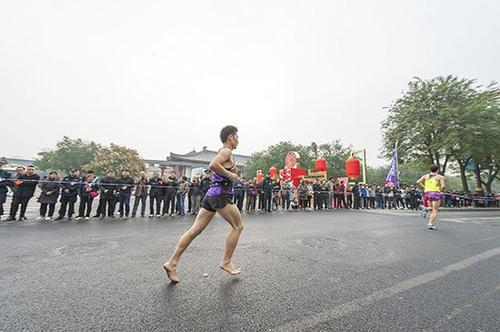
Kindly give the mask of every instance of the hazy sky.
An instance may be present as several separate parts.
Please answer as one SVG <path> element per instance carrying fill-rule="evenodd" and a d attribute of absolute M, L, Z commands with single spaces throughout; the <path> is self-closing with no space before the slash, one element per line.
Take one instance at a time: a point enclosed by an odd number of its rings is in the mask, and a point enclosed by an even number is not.
<path fill-rule="evenodd" d="M 386 116 L 385 107 L 398 97 L 412 77 L 431 78 L 438 75 L 452 74 L 486 83 L 500 78 L 500 1 L 416 1 L 254 1 L 128 1 L 104 0 L 16 1 L 0 0 L 0 156 L 34 156 L 43 148 L 52 148 L 64 134 L 106 144 L 112 142 L 138 149 L 144 158 L 165 158 L 168 152 L 182 153 L 205 146 L 214 149 L 219 147 L 218 132 L 224 124 L 235 124 L 240 130 L 239 153 L 248 154 L 282 140 L 305 144 L 326 142 L 339 138 L 346 145 L 368 148 L 368 164 L 379 165 L 385 162 L 377 158 L 381 142 L 380 123 Z"/>

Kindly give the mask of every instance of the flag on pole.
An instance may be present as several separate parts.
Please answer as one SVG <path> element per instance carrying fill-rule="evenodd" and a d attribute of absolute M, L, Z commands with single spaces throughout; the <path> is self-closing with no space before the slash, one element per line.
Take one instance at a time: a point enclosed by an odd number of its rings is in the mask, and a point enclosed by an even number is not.
<path fill-rule="evenodd" d="M 396 142 L 390 168 L 388 174 L 386 178 L 386 182 L 390 187 L 394 187 L 399 188 L 398 170 L 397 151 L 397 144 Z"/>

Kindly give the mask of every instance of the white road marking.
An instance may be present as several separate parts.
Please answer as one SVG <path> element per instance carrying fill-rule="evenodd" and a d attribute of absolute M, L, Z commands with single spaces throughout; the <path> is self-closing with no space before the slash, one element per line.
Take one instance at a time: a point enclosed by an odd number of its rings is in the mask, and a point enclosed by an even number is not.
<path fill-rule="evenodd" d="M 467 258 L 454 264 L 451 264 L 435 271 L 426 273 L 404 281 L 394 285 L 375 292 L 365 297 L 353 300 L 343 304 L 338 305 L 328 310 L 314 314 L 299 320 L 289 322 L 271 331 L 292 331 L 309 329 L 314 327 L 321 323 L 337 319 L 361 310 L 366 306 L 378 301 L 382 300 L 412 289 L 429 283 L 437 279 L 444 277 L 453 272 L 457 272 L 465 269 L 475 264 L 500 254 L 500 247 L 495 248 Z"/>
<path fill-rule="evenodd" d="M 450 222 L 459 223 L 464 223 L 466 222 L 460 219 L 456 219 L 442 218 L 438 218 L 437 222 L 442 221 Z"/>

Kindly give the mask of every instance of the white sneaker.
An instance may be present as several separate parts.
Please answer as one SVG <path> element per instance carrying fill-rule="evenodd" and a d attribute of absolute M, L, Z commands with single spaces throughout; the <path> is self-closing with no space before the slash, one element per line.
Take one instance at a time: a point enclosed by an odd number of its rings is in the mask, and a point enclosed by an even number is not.
<path fill-rule="evenodd" d="M 90 217 L 86 217 L 83 219 L 88 220 L 90 219 Z"/>
<path fill-rule="evenodd" d="M 50 217 L 45 217 L 45 220 L 48 221 L 52 220 L 52 218 Z"/>
<path fill-rule="evenodd" d="M 430 223 L 428 223 L 427 226 L 428 229 L 431 230 L 437 230 L 437 227 L 434 225 Z"/>
<path fill-rule="evenodd" d="M 43 218 L 44 217 L 40 216 L 35 219 L 37 220 L 42 220 Z"/>
<path fill-rule="evenodd" d="M 426 207 L 423 207 L 421 211 L 421 216 L 425 219 L 427 218 L 428 210 Z"/>
<path fill-rule="evenodd" d="M 79 216 L 74 219 L 76 220 L 80 220 L 83 218 Z"/>

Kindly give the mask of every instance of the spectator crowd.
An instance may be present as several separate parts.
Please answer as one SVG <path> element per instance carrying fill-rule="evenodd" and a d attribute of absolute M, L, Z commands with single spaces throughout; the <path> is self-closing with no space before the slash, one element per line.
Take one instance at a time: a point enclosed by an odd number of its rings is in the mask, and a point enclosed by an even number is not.
<path fill-rule="evenodd" d="M 18 167 L 14 176 L 2 170 L 0 164 L 0 219 L 3 215 L 8 191 L 13 191 L 9 214 L 6 221 L 15 221 L 19 210 L 18 220 L 26 220 L 26 211 L 29 201 L 37 194 L 37 201 L 40 205 L 38 220 L 70 220 L 76 215 L 77 220 L 95 218 L 115 218 L 115 214 L 121 218 L 145 217 L 147 212 L 150 218 L 181 216 L 197 213 L 203 198 L 210 187 L 210 170 L 205 171 L 202 176 L 189 180 L 184 176 L 178 176 L 174 170 L 168 175 L 161 176 L 159 171 L 154 172 L 152 178 L 147 178 L 146 173 L 141 171 L 137 178 L 131 177 L 126 167 L 118 177 L 110 170 L 102 177 L 97 177 L 95 172 L 91 170 L 81 173 L 76 169 L 72 169 L 67 176 L 62 177 L 55 170 L 42 179 L 36 173 L 34 166 Z M 250 213 L 257 210 L 265 212 L 297 210 L 366 209 L 397 209 L 418 210 L 422 204 L 422 191 L 415 186 L 407 186 L 403 188 L 395 188 L 387 185 L 348 183 L 332 179 L 301 180 L 297 187 L 290 180 L 276 181 L 267 176 L 259 183 L 254 179 L 241 179 L 233 184 L 234 202 L 240 210 Z M 500 198 L 493 193 L 477 194 L 444 191 L 442 198 L 442 207 L 498 207 Z M 55 207 L 60 202 L 57 214 Z M 93 206 L 96 210 L 92 216 Z"/>

